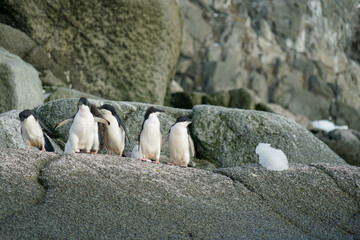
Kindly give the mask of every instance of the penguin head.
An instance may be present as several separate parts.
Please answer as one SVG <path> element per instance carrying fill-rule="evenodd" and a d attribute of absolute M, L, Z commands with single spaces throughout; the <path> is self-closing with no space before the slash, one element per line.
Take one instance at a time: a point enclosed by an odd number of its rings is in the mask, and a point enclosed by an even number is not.
<path fill-rule="evenodd" d="M 106 111 L 112 112 L 110 113 L 115 116 L 116 114 L 117 116 L 117 114 L 114 107 L 112 105 L 108 104 L 105 104 L 99 107 L 99 109 L 104 113 L 106 113 Z"/>
<path fill-rule="evenodd" d="M 19 117 L 21 122 L 22 122 L 28 118 L 28 117 L 32 115 L 35 119 L 35 116 L 33 112 L 31 110 L 27 109 L 19 113 Z"/>
<path fill-rule="evenodd" d="M 186 127 L 193 122 L 192 120 L 187 117 L 183 116 L 179 116 L 179 118 L 178 116 L 174 125 L 178 125 L 178 124 L 183 126 Z"/>
<path fill-rule="evenodd" d="M 84 109 L 84 107 L 88 107 L 90 110 L 90 104 L 88 100 L 86 99 L 88 98 L 82 97 L 81 97 L 78 102 L 77 107 L 78 105 L 78 109 Z"/>
<path fill-rule="evenodd" d="M 154 114 L 156 117 L 159 113 L 163 112 L 164 112 L 164 111 L 157 109 L 154 107 L 152 106 L 148 108 L 145 114 L 144 119 L 145 120 L 149 118 L 150 116 Z"/>

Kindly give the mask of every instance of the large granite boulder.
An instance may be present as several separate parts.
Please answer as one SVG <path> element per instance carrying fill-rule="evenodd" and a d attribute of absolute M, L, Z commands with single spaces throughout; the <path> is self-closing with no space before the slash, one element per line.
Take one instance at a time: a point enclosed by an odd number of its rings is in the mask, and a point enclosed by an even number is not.
<path fill-rule="evenodd" d="M 12 110 L 7 112 L 0 114 L 0 147 L 5 148 L 11 148 L 13 149 L 24 148 L 26 147 L 23 141 L 21 134 L 21 128 L 19 116 L 20 110 Z"/>
<path fill-rule="evenodd" d="M 360 68 L 358 62 L 360 54 L 359 40 L 360 32 L 358 28 L 359 14 L 356 0 L 343 1 L 329 0 L 325 4 L 319 0 L 298 1 L 294 0 L 264 1 L 260 0 L 228 1 L 184 0 L 178 2 L 180 10 L 184 19 L 183 40 L 179 62 L 177 66 L 176 80 L 186 89 L 205 92 L 212 94 L 221 91 L 248 87 L 255 91 L 262 101 L 276 103 L 296 114 L 301 114 L 313 120 L 326 119 L 331 116 L 340 125 L 348 125 L 353 129 L 360 130 L 360 124 L 358 120 L 360 114 Z"/>
<path fill-rule="evenodd" d="M 120 100 L 129 100 L 161 104 L 163 103 L 172 78 L 175 72 L 175 67 L 180 50 L 182 31 L 181 17 L 175 0 L 166 1 L 154 0 L 149 2 L 140 0 L 128 1 L 124 0 L 107 2 L 99 1 L 53 1 L 47 2 L 31 0 L 18 2 L 10 0 L 4 0 L 0 7 L 0 20 L 4 23 L 20 29 L 49 54 L 52 60 L 63 70 L 61 73 L 53 72 L 55 76 L 72 85 L 75 89 L 109 99 Z"/>
<path fill-rule="evenodd" d="M 296 123 L 279 115 L 260 111 L 234 109 L 204 105 L 198 105 L 193 108 L 192 117 L 194 121 L 190 128 L 199 155 L 203 158 L 217 162 L 221 166 L 226 167 L 258 162 L 258 157 L 255 152 L 256 146 L 260 143 L 270 143 L 272 147 L 277 148 L 283 151 L 287 157 L 290 163 L 303 163 L 307 164 L 319 161 L 325 161 L 331 163 L 346 163 L 325 144 L 318 139 L 311 133 Z"/>
<path fill-rule="evenodd" d="M 332 164 L 318 164 L 312 165 L 290 164 L 289 170 L 281 172 L 268 171 L 257 164 L 234 168 L 221 169 L 214 172 L 190 168 L 185 169 L 161 164 L 144 163 L 138 160 L 102 155 L 78 154 L 73 155 L 31 152 L 17 150 L 1 149 L 0 154 L 0 225 L 0 239 L 195 239 L 356 239 L 360 237 L 359 218 L 360 171 L 358 167 Z"/>
<path fill-rule="evenodd" d="M 359 166 L 360 168 L 360 132 L 355 130 L 347 129 L 337 129 L 330 132 L 327 132 L 319 130 L 312 130 L 316 137 L 318 137 L 322 141 L 328 145 L 332 150 L 340 156 L 348 163 L 352 165 Z"/>
<path fill-rule="evenodd" d="M 217 167 L 226 167 L 258 162 L 258 157 L 255 153 L 255 149 L 258 143 L 263 142 L 271 143 L 273 147 L 279 148 L 284 151 L 290 162 L 310 163 L 315 159 L 321 159 L 321 161 L 343 163 L 345 162 L 340 158 L 325 145 L 309 132 L 292 121 L 275 114 L 256 111 L 234 109 L 203 105 L 195 106 L 192 110 L 178 109 L 155 105 L 156 107 L 165 111 L 159 117 L 163 137 L 167 134 L 176 117 L 182 115 L 193 118 L 194 122 L 189 129 L 194 140 L 198 158 L 209 161 Z M 124 152 L 131 152 L 136 143 L 136 139 L 140 131 L 145 111 L 151 105 L 142 103 L 89 99 L 91 103 L 99 106 L 106 103 L 113 105 L 127 128 L 130 141 L 126 147 Z M 62 99 L 51 101 L 36 108 L 35 112 L 48 128 L 52 129 L 61 121 L 74 116 L 76 112 L 78 99 Z M 22 142 L 12 145 L 7 145 L 9 138 L 20 138 L 19 131 L 20 124 L 17 118 L 18 112 L 8 114 L 17 121 L 9 120 L 11 128 L 16 128 L 17 132 L 6 133 L 6 138 L 2 147 L 18 148 Z M 68 137 L 69 124 L 59 127 L 54 133 L 53 140 L 63 149 Z M 167 143 L 163 149 L 162 154 L 168 156 Z M 61 152 L 61 148 L 56 151 Z"/>
<path fill-rule="evenodd" d="M 42 78 L 41 79 L 45 85 L 65 85 L 66 76 L 65 74 L 65 70 L 63 69 L 51 59 L 51 55 L 42 47 L 38 45 L 33 39 L 20 30 L 4 24 L 0 24 L 0 46 L 23 59 L 25 61 L 29 63 L 38 71 L 44 74 L 48 72 L 56 75 L 60 77 L 56 78 L 55 76 L 56 81 L 49 82 Z M 6 11 L 1 11 L 0 16 L 4 17 L 3 15 Z M 63 79 L 64 81 L 59 80 Z M 2 5 L 0 8 L 4 6 Z"/>
<path fill-rule="evenodd" d="M 19 109 L 32 108 L 37 106 L 43 103 L 42 83 L 40 82 L 38 71 L 29 64 L 25 62 L 19 57 L 11 53 L 0 47 L 0 86 L 1 84 L 0 93 L 0 113 L 8 111 L 14 109 Z"/>
<path fill-rule="evenodd" d="M 325 162 L 334 163 L 345 163 L 345 162 L 309 132 L 294 122 L 275 114 L 257 111 L 235 109 L 203 105 L 197 105 L 191 110 L 179 109 L 155 105 L 154 106 L 165 111 L 159 115 L 162 137 L 166 135 L 177 117 L 181 115 L 191 117 L 194 121 L 189 128 L 191 136 L 194 140 L 197 156 L 193 163 L 196 167 L 212 169 L 219 167 L 226 167 L 258 162 L 258 157 L 255 153 L 256 145 L 261 142 L 271 143 L 273 147 L 283 149 L 290 162 L 304 163 L 308 164 L 315 160 L 320 159 Z M 89 99 L 91 103 L 99 106 L 106 103 L 113 105 L 126 126 L 130 141 L 125 148 L 125 153 L 131 152 L 136 143 L 136 139 L 140 131 L 146 109 L 151 105 L 143 103 Z M 61 121 L 73 117 L 77 110 L 78 97 L 71 99 L 61 99 L 49 102 L 34 109 L 34 111 L 47 127 L 52 129 Z M 18 111 L 5 114 L 0 120 L 5 119 L 4 130 L 6 137 L 0 147 L 18 148 L 22 143 L 19 132 L 20 124 L 17 118 Z M 63 149 L 68 137 L 68 131 L 71 124 L 66 124 L 53 131 L 54 133 L 53 140 Z M 162 150 L 162 155 L 169 156 L 167 145 L 166 143 Z M 10 144 L 12 138 L 16 138 L 21 143 Z M 18 131 L 7 131 L 9 127 Z M 61 153 L 61 148 L 56 150 Z"/>

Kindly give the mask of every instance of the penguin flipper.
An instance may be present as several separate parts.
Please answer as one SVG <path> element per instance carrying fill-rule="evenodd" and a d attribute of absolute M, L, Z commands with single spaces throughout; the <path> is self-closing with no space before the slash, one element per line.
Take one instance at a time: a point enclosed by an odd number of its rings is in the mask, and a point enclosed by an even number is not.
<path fill-rule="evenodd" d="M 75 118 L 70 118 L 65 120 L 64 120 L 58 124 L 57 125 L 54 129 L 55 130 L 59 127 L 65 124 L 73 121 L 74 119 Z"/>
<path fill-rule="evenodd" d="M 94 117 L 96 123 L 97 122 L 105 124 L 110 125 L 110 122 L 107 120 L 103 118 L 99 117 Z"/>
<path fill-rule="evenodd" d="M 193 141 L 190 135 L 188 135 L 188 139 L 191 151 L 191 156 L 194 157 L 195 155 L 195 149 Z"/>
<path fill-rule="evenodd" d="M 45 133 L 43 134 L 45 141 L 45 150 L 49 152 L 54 152 L 55 150 L 48 137 L 47 137 Z"/>

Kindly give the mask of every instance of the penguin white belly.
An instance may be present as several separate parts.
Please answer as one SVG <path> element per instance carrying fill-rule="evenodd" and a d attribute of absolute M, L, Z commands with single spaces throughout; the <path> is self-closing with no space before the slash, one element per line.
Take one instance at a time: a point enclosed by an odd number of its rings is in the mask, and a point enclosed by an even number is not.
<path fill-rule="evenodd" d="M 148 159 L 159 159 L 160 157 L 161 145 L 161 140 L 160 123 L 158 122 L 153 123 L 145 122 L 143 131 L 142 132 L 140 136 L 140 146 L 143 156 Z"/>
<path fill-rule="evenodd" d="M 77 152 L 82 149 L 86 151 L 90 151 L 92 146 L 94 142 L 94 119 L 93 115 L 89 112 L 88 113 L 79 111 L 77 115 L 75 117 L 72 126 L 70 127 L 69 134 L 69 138 L 71 145 L 75 152 Z"/>
<path fill-rule="evenodd" d="M 186 166 L 189 164 L 190 160 L 189 144 L 188 137 L 187 129 L 175 126 L 172 128 L 170 133 L 168 146 L 170 155 L 170 159 L 174 164 L 182 166 Z"/>
<path fill-rule="evenodd" d="M 122 129 L 118 128 L 113 132 L 109 132 L 108 135 L 108 139 L 107 148 L 117 154 L 122 154 L 123 151 L 125 146 L 125 133 L 123 133 Z"/>
<path fill-rule="evenodd" d="M 31 145 L 39 148 L 45 144 L 45 140 L 44 139 L 42 130 L 39 124 L 32 115 L 25 120 L 22 123 L 22 136 L 27 146 Z"/>

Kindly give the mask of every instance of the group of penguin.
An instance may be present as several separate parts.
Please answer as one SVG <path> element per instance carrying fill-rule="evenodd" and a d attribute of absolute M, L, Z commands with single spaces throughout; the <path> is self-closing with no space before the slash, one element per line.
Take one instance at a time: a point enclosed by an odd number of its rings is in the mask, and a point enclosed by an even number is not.
<path fill-rule="evenodd" d="M 126 143 L 126 138 L 129 140 L 126 128 L 120 117 L 117 114 L 114 107 L 109 104 L 105 104 L 99 107 L 92 104 L 84 97 L 81 97 L 77 104 L 77 111 L 73 117 L 62 121 L 55 128 L 55 129 L 67 123 L 72 123 L 69 132 L 69 137 L 66 143 L 64 152 L 70 154 L 82 152 L 97 154 L 99 150 L 106 149 L 109 155 L 114 154 L 122 156 Z M 136 140 L 138 144 L 133 147 L 132 158 L 139 158 L 143 161 L 151 161 L 155 163 L 159 163 L 161 149 L 167 140 L 170 157 L 170 165 L 177 165 L 183 167 L 187 167 L 190 161 L 190 157 L 195 155 L 194 145 L 187 128 L 193 121 L 189 118 L 182 116 L 177 117 L 176 122 L 171 126 L 164 140 L 162 138 L 158 116 L 162 111 L 151 106 L 146 111 L 139 135 Z M 21 125 L 21 135 L 28 150 L 32 146 L 37 148 L 42 151 L 54 151 L 54 148 L 43 130 L 52 133 L 36 116 L 31 110 L 27 109 L 19 113 Z"/>

